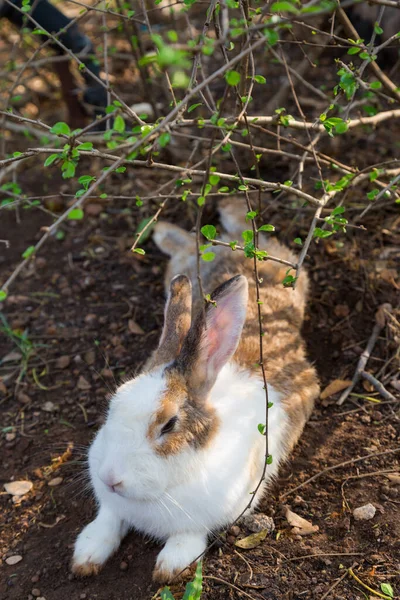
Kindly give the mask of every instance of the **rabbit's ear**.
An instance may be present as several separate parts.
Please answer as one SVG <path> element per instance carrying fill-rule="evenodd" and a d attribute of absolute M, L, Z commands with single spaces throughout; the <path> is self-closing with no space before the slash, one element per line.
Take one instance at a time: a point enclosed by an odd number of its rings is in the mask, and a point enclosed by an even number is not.
<path fill-rule="evenodd" d="M 237 348 L 246 316 L 248 297 L 248 283 L 246 277 L 239 275 L 229 280 L 216 289 L 211 296 L 211 300 L 192 325 L 184 343 L 175 365 L 184 375 L 189 389 L 194 399 L 204 400 L 211 389 L 222 367 L 231 359 Z"/>
<path fill-rule="evenodd" d="M 146 365 L 147 369 L 171 362 L 177 357 L 180 351 L 184 340 L 189 330 L 191 324 L 192 292 L 190 280 L 184 275 L 177 275 L 171 280 L 168 298 L 166 304 L 164 314 L 164 324 L 162 333 L 158 347 Z"/>

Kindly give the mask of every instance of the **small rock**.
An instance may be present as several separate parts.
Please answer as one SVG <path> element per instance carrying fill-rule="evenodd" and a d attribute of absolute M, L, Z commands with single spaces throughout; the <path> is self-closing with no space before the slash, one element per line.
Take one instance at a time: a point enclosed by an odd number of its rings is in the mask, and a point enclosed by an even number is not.
<path fill-rule="evenodd" d="M 144 335 L 145 332 L 143 330 L 133 319 L 129 319 L 128 324 L 128 328 L 130 332 L 130 333 L 138 335 Z"/>
<path fill-rule="evenodd" d="M 31 490 L 33 486 L 32 482 L 23 480 L 24 481 L 15 481 L 4 484 L 4 487 L 7 493 L 13 496 L 23 496 Z"/>
<path fill-rule="evenodd" d="M 57 406 L 52 402 L 50 401 L 46 401 L 41 408 L 45 412 L 49 412 L 49 413 L 53 412 L 57 410 Z"/>
<path fill-rule="evenodd" d="M 357 508 L 353 510 L 353 515 L 355 519 L 356 520 L 369 520 L 373 518 L 375 516 L 376 510 L 375 506 L 370 503 L 369 503 L 365 505 Z"/>
<path fill-rule="evenodd" d="M 62 356 L 58 358 L 56 362 L 56 368 L 60 369 L 64 369 L 68 367 L 71 361 L 70 357 L 68 356 Z"/>
<path fill-rule="evenodd" d="M 31 402 L 31 398 L 26 394 L 23 392 L 19 392 L 17 397 L 19 402 L 23 403 L 24 404 L 28 404 Z"/>
<path fill-rule="evenodd" d="M 90 313 L 86 315 L 84 320 L 87 325 L 92 325 L 96 323 L 97 319 L 97 315 L 93 313 Z"/>
<path fill-rule="evenodd" d="M 240 533 L 241 531 L 239 526 L 235 525 L 231 527 L 229 531 L 233 536 L 237 537 Z"/>
<path fill-rule="evenodd" d="M 33 588 L 31 591 L 32 595 L 35 597 L 40 597 L 41 594 L 40 589 L 36 588 Z"/>
<path fill-rule="evenodd" d="M 92 365 L 96 362 L 95 361 L 96 355 L 94 350 L 88 350 L 84 355 L 84 359 L 87 364 L 91 366 Z"/>
<path fill-rule="evenodd" d="M 35 265 L 38 269 L 42 269 L 46 266 L 47 262 L 47 260 L 43 257 L 37 257 L 35 261 Z"/>
<path fill-rule="evenodd" d="M 87 390 L 91 389 L 91 384 L 81 375 L 78 380 L 77 387 L 81 390 Z"/>
<path fill-rule="evenodd" d="M 79 600 L 85 600 L 87 598 L 87 594 L 83 592 L 84 593 L 81 593 L 79 598 L 81 599 Z"/>
<path fill-rule="evenodd" d="M 7 442 L 9 442 L 13 441 L 16 437 L 16 433 L 14 432 L 8 432 L 10 433 L 6 433 L 5 438 Z"/>
<path fill-rule="evenodd" d="M 32 576 L 31 581 L 33 583 L 37 583 L 39 580 L 39 576 L 40 575 L 36 574 Z"/>
<path fill-rule="evenodd" d="M 227 543 L 232 544 L 230 545 L 235 545 L 236 539 L 234 536 L 227 536 Z"/>
<path fill-rule="evenodd" d="M 254 514 L 248 515 L 243 518 L 243 523 L 251 532 L 258 533 L 264 530 L 268 530 L 268 533 L 272 533 L 275 529 L 274 520 L 270 517 L 266 515 L 260 513 L 258 514 Z"/>
<path fill-rule="evenodd" d="M 60 485 L 62 483 L 63 479 L 62 477 L 55 477 L 48 482 L 48 486 L 53 487 Z"/>
<path fill-rule="evenodd" d="M 120 564 L 120 567 L 119 567 L 121 571 L 126 571 L 128 568 L 128 563 L 124 561 L 123 560 Z"/>
<path fill-rule="evenodd" d="M 9 565 L 15 565 L 22 561 L 22 556 L 20 555 L 14 555 L 9 557 L 4 561 Z"/>

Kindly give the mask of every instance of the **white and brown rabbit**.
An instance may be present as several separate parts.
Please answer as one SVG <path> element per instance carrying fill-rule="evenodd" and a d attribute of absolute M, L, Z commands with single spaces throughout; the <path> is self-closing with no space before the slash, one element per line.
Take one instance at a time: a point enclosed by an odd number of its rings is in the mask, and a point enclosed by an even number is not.
<path fill-rule="evenodd" d="M 154 241 L 170 258 L 166 278 L 168 293 L 163 330 L 158 348 L 148 361 L 142 374 L 120 386 L 111 401 L 107 418 L 88 451 L 91 482 L 98 502 L 98 516 L 77 536 L 72 567 L 79 576 L 97 573 L 131 527 L 166 543 L 155 562 L 154 579 L 161 582 L 168 581 L 190 564 L 205 550 L 209 534 L 230 523 L 245 509 L 260 479 L 265 461 L 265 439 L 257 427 L 265 422 L 265 392 L 259 366 L 259 338 L 256 297 L 251 260 L 245 258 L 242 252 L 216 246 L 214 262 L 202 264 L 202 279 L 206 292 L 214 290 L 211 302 L 202 311 L 196 277 L 194 237 L 176 226 L 161 222 L 155 228 Z M 294 290 L 282 286 L 286 268 L 268 260 L 259 264 L 264 332 L 264 360 L 268 381 L 269 400 L 273 405 L 269 412 L 269 450 L 273 463 L 268 465 L 265 482 L 256 495 L 252 508 L 261 500 L 267 485 L 298 439 L 310 414 L 319 391 L 315 370 L 307 360 L 300 332 L 307 293 L 307 274 L 303 271 Z M 244 227 L 244 202 L 230 198 L 220 205 L 221 222 L 226 233 L 222 239 L 238 239 Z M 261 245 L 281 258 L 296 261 L 291 252 L 276 241 L 262 239 Z M 192 292 L 190 280 L 193 284 L 194 317 L 192 321 Z"/>

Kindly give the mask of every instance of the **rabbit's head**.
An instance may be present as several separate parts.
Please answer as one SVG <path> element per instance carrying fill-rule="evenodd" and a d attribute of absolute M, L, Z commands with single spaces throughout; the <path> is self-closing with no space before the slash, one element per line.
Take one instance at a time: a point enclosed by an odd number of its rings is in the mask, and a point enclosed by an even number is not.
<path fill-rule="evenodd" d="M 246 278 L 240 275 L 232 278 L 216 289 L 203 310 L 191 324 L 191 284 L 187 277 L 179 275 L 172 280 L 166 306 L 164 326 L 158 348 L 148 362 L 142 374 L 120 386 L 111 401 L 107 419 L 91 449 L 90 461 L 92 476 L 104 493 L 115 493 L 128 499 L 146 501 L 158 499 L 170 486 L 182 484 L 188 476 L 193 457 L 211 442 L 219 427 L 219 419 L 209 399 L 210 392 L 222 367 L 231 359 L 237 347 L 246 315 L 248 296 L 248 286 Z"/>

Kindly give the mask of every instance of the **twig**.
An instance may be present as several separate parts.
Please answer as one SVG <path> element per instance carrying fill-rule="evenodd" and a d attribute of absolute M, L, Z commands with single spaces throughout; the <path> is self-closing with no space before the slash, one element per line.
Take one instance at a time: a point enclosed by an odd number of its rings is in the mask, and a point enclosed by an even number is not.
<path fill-rule="evenodd" d="M 380 394 L 383 397 L 387 400 L 394 401 L 396 401 L 396 398 L 388 391 L 386 389 L 381 382 L 376 379 L 373 375 L 365 371 L 361 371 L 359 375 L 371 383 Z"/>
<path fill-rule="evenodd" d="M 296 268 L 295 264 L 285 260 L 268 254 L 269 255 L 261 259 L 267 261 L 269 260 L 283 264 L 292 268 Z M 216 245 L 231 248 L 229 249 L 234 250 L 245 251 L 245 248 L 241 246 L 237 245 L 234 246 L 234 249 L 228 242 L 224 242 L 219 240 L 213 240 L 211 241 L 212 245 Z"/>
<path fill-rule="evenodd" d="M 390 304 L 383 304 L 378 310 L 376 314 L 376 322 L 366 348 L 362 354 L 357 365 L 352 381 L 352 383 L 341 395 L 337 403 L 340 407 L 343 404 L 358 382 L 362 371 L 364 370 L 381 331 L 385 325 L 385 318 L 384 313 L 385 309 L 390 312 L 392 308 Z"/>
<path fill-rule="evenodd" d="M 353 572 L 353 568 L 349 568 L 347 572 L 350 576 L 354 578 L 356 582 L 373 594 L 375 595 L 373 596 L 378 596 L 386 600 L 391 600 L 391 597 L 390 597 L 375 590 L 371 588 L 360 580 L 360 578 Z"/>
<path fill-rule="evenodd" d="M 300 484 L 294 488 L 283 493 L 280 497 L 282 499 L 292 494 L 323 475 L 334 470 L 369 459 L 396 453 L 400 451 L 400 447 L 376 453 L 372 453 L 365 456 L 351 459 L 335 465 L 329 467 L 321 471 Z"/>
<path fill-rule="evenodd" d="M 341 581 L 343 581 L 348 574 L 349 570 L 345 570 L 345 571 L 340 578 L 336 580 L 324 594 L 320 599 L 321 600 L 325 600 L 334 589 L 339 585 Z M 357 567 L 357 563 L 353 563 L 351 569 L 355 568 L 356 565 Z"/>

